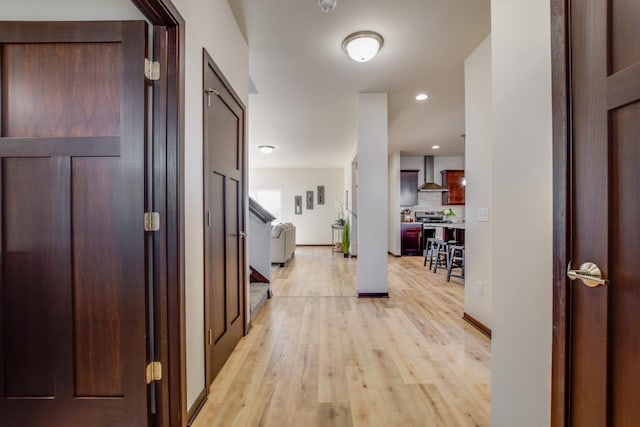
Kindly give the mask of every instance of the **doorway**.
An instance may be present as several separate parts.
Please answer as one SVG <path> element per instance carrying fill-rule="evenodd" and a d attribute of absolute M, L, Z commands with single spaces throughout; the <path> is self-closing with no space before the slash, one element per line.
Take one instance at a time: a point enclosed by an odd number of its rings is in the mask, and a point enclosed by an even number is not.
<path fill-rule="evenodd" d="M 210 385 L 228 358 L 240 339 L 244 335 L 246 306 L 245 301 L 245 193 L 245 108 L 208 53 L 203 50 L 204 78 L 203 108 L 204 124 L 204 187 L 205 253 L 205 312 L 206 384 Z"/>
<path fill-rule="evenodd" d="M 147 360 L 146 301 L 147 281 L 145 235 L 141 217 L 145 209 L 144 196 L 148 182 L 145 176 L 145 80 L 138 65 L 145 54 L 147 31 L 144 21 L 120 22 L 66 22 L 4 23 L 0 26 L 2 97 L 2 133 L 0 137 L 0 169 L 2 258 L 0 266 L 1 332 L 2 393 L 0 423 L 10 425 L 143 425 L 148 423 L 146 369 Z"/>
<path fill-rule="evenodd" d="M 184 21 L 170 0 L 132 0 L 132 7 L 116 4 L 113 11 L 106 5 L 102 10 L 109 10 L 114 19 L 143 19 L 135 10 L 136 6 L 153 28 L 153 43 L 149 37 L 149 45 L 153 46 L 154 58 L 160 65 L 160 76 L 158 80 L 148 81 L 145 86 L 153 88 L 154 98 L 148 105 L 148 110 L 153 117 L 153 127 L 148 129 L 149 141 L 147 176 L 153 176 L 153 184 L 147 187 L 144 199 L 150 199 L 146 208 L 157 212 L 160 217 L 160 226 L 157 232 L 147 233 L 146 256 L 153 254 L 153 262 L 145 272 L 149 279 L 153 270 L 153 280 L 147 290 L 154 289 L 145 296 L 153 300 L 153 309 L 148 319 L 143 315 L 143 327 L 153 319 L 153 348 L 147 348 L 147 361 L 151 360 L 155 348 L 155 359 L 162 365 L 162 380 L 153 382 L 148 386 L 149 396 L 140 403 L 148 413 L 149 425 L 168 426 L 180 426 L 186 417 L 186 405 L 184 390 L 184 254 L 183 190 L 184 88 Z M 117 32 L 87 31 L 91 40 L 97 42 L 109 40 Z M 109 158 L 109 144 L 95 145 L 84 147 L 86 153 L 97 146 L 96 154 Z M 144 44 L 141 56 L 136 58 L 136 74 L 144 83 Z M 67 20 L 66 9 L 58 8 L 48 19 Z M 91 8 L 85 8 L 80 15 L 92 20 Z M 25 15 L 17 5 L 12 9 L 22 20 Z M 66 91 L 73 87 L 73 80 L 65 77 Z M 136 370 L 138 378 L 146 376 L 144 364 L 141 370 Z M 136 218 L 136 229 L 141 228 L 142 212 Z M 38 37 L 38 32 L 30 31 L 30 38 Z M 13 150 L 10 144 L 4 144 L 3 149 Z M 45 139 L 49 147 L 56 141 Z M 34 12 L 35 19 L 40 19 L 38 12 Z M 144 121 L 144 114 L 136 116 Z M 47 425 L 51 425 L 52 420 L 47 418 Z M 97 77 L 92 83 L 101 82 Z M 60 33 L 61 38 L 70 36 Z M 50 367 L 50 359 L 45 367 Z"/>
<path fill-rule="evenodd" d="M 554 191 L 556 199 L 554 237 L 554 323 L 552 395 L 552 426 L 628 426 L 640 424 L 640 408 L 637 403 L 640 392 L 640 313 L 640 265 L 636 259 L 640 249 L 637 219 L 640 214 L 637 160 L 640 156 L 638 141 L 640 134 L 640 59 L 637 41 L 640 37 L 640 9 L 635 1 L 616 0 L 612 1 L 592 0 L 577 2 L 554 0 L 553 4 L 554 138 Z"/>

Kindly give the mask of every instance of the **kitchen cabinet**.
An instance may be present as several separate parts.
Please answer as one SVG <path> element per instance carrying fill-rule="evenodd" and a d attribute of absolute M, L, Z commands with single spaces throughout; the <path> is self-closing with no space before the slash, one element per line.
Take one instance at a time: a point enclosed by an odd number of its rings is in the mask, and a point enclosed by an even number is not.
<path fill-rule="evenodd" d="M 401 170 L 401 185 L 400 202 L 401 206 L 407 207 L 414 206 L 418 204 L 418 178 L 419 170 Z"/>
<path fill-rule="evenodd" d="M 465 187 L 462 182 L 464 177 L 464 170 L 441 170 L 442 182 L 442 186 L 449 191 L 442 192 L 442 205 L 465 205 Z"/>
<path fill-rule="evenodd" d="M 423 225 L 420 223 L 415 223 L 411 224 L 401 224 L 401 255 L 422 255 L 422 241 Z"/>

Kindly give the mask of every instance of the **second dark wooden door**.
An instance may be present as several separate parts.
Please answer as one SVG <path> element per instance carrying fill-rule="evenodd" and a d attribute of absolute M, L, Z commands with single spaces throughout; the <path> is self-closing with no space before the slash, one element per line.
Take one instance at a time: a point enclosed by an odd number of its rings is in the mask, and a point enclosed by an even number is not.
<path fill-rule="evenodd" d="M 554 424 L 580 426 L 640 426 L 640 270 L 640 230 L 638 219 L 640 215 L 640 90 L 640 3 L 636 0 L 578 0 L 565 3 L 569 24 L 569 120 L 568 183 L 568 259 L 573 261 L 572 268 L 578 270 L 585 261 L 598 265 L 608 283 L 595 287 L 588 286 L 579 279 L 559 281 L 555 304 L 557 310 L 565 301 L 560 295 L 566 295 L 566 329 L 557 330 L 564 324 L 556 322 L 555 358 L 564 355 L 554 366 Z"/>
<path fill-rule="evenodd" d="M 245 257 L 244 220 L 245 216 L 244 187 L 244 108 L 211 59 L 205 52 L 204 57 L 204 162 L 205 270 L 205 295 L 207 366 L 207 382 L 211 382 L 223 365 L 244 333 L 245 313 Z"/>
<path fill-rule="evenodd" d="M 95 22 L 87 23 L 0 23 L 1 136 L 0 146 L 0 426 L 147 426 L 145 299 L 145 245 L 143 225 L 145 176 L 145 91 L 144 68 L 146 25 L 142 22 Z"/>

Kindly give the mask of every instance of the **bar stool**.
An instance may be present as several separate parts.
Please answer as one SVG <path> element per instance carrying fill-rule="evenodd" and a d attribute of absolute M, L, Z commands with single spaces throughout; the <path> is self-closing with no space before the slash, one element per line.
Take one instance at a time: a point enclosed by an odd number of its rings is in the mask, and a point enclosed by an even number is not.
<path fill-rule="evenodd" d="M 435 261 L 433 267 L 433 272 L 436 273 L 439 266 L 442 267 L 447 268 L 448 264 L 448 243 L 443 240 L 436 239 L 435 245 Z M 431 269 L 431 263 L 430 266 Z"/>
<path fill-rule="evenodd" d="M 424 266 L 426 266 L 428 260 L 429 262 L 429 268 L 431 271 L 432 267 L 433 257 L 435 255 L 436 245 L 436 241 L 440 240 L 439 239 L 433 238 L 427 238 L 424 253 L 425 257 L 424 262 Z"/>
<path fill-rule="evenodd" d="M 449 282 L 452 276 L 454 277 L 458 277 L 464 280 L 465 276 L 465 249 L 464 245 L 450 244 L 448 247 L 447 272 L 447 282 Z M 452 274 L 452 268 L 461 268 L 461 275 Z"/>

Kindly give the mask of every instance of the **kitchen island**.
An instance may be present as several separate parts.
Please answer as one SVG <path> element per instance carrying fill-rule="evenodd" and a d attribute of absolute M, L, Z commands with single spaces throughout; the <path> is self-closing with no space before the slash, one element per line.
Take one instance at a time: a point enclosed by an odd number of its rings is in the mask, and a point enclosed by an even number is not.
<path fill-rule="evenodd" d="M 465 223 L 429 222 L 401 222 L 401 255 L 422 255 L 428 238 L 436 238 L 448 241 L 454 240 L 460 244 L 464 244 L 465 240 Z"/>
<path fill-rule="evenodd" d="M 454 223 L 432 222 L 423 223 L 422 245 L 423 249 L 426 247 L 426 242 L 428 238 L 438 238 L 447 241 L 454 240 L 460 244 L 464 244 L 465 238 L 465 223 Z"/>

